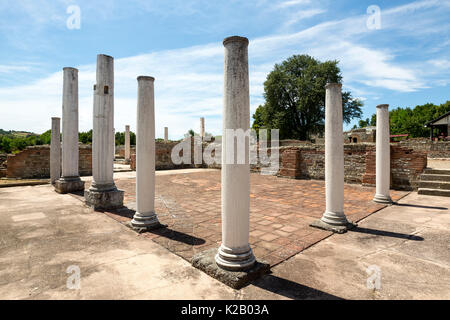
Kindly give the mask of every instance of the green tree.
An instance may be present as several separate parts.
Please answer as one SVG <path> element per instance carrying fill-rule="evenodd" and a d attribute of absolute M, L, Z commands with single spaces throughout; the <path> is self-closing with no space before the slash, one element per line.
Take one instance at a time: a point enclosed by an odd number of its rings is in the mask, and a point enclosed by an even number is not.
<path fill-rule="evenodd" d="M 322 132 L 324 128 L 324 113 L 325 91 L 324 87 L 327 82 L 334 82 L 341 83 L 342 77 L 338 65 L 338 61 L 329 61 L 321 62 L 308 55 L 294 55 L 281 63 L 274 66 L 274 70 L 270 72 L 264 84 L 264 92 L 265 104 L 259 106 L 253 116 L 254 121 L 252 127 L 257 130 L 261 128 L 280 130 L 280 139 L 296 139 L 305 140 L 309 138 L 311 134 Z M 343 108 L 343 121 L 348 123 L 354 118 L 361 117 L 361 108 L 363 104 L 359 99 L 353 99 L 350 92 L 342 92 Z"/>

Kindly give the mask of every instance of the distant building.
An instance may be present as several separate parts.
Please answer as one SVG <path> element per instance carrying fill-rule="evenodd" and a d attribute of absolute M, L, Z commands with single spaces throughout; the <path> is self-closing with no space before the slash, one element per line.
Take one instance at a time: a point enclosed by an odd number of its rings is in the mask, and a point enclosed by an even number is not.
<path fill-rule="evenodd" d="M 371 142 L 375 142 L 376 140 L 376 126 L 369 126 L 367 127 L 354 129 L 349 131 L 344 132 L 344 143 L 352 143 Z"/>
<path fill-rule="evenodd" d="M 450 116 L 450 112 L 447 112 L 447 113 L 425 124 L 425 127 L 431 128 L 430 133 L 430 139 L 433 140 L 449 140 L 449 136 Z"/>

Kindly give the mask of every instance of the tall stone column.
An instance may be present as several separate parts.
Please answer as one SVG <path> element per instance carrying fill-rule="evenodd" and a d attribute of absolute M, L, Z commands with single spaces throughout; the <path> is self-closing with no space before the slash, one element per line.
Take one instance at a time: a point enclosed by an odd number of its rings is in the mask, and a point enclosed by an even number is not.
<path fill-rule="evenodd" d="M 200 136 L 202 140 L 204 140 L 205 134 L 205 121 L 204 117 L 201 117 L 200 120 Z"/>
<path fill-rule="evenodd" d="M 62 171 L 61 178 L 55 181 L 55 190 L 59 193 L 64 193 L 80 191 L 84 190 L 84 181 L 80 180 L 79 173 L 78 119 L 78 69 L 67 67 L 63 69 L 63 94 L 62 117 Z"/>
<path fill-rule="evenodd" d="M 113 57 L 101 54 L 97 55 L 97 62 L 96 83 L 94 87 L 93 126 L 92 151 L 92 164 L 93 178 L 92 183 L 89 189 L 84 192 L 86 204 L 96 209 L 111 209 L 118 208 L 123 206 L 123 198 L 124 192 L 116 188 L 113 178 L 113 160 L 111 156 L 113 147 L 112 140 L 114 117 L 114 70 Z"/>
<path fill-rule="evenodd" d="M 236 129 L 248 130 L 250 121 L 249 94 L 248 47 L 248 38 L 234 36 L 225 39 L 223 43 L 225 50 L 223 121 L 222 158 L 222 168 L 221 172 L 222 186 L 222 242 L 215 259 L 218 266 L 224 269 L 237 271 L 251 268 L 255 263 L 255 258 L 249 244 L 250 181 L 250 167 L 247 156 L 244 164 L 239 164 L 234 161 L 227 163 L 226 158 L 227 153 L 235 149 L 234 143 L 228 145 L 229 140 L 234 141 L 234 139 L 227 139 L 227 134 Z M 237 150 L 238 153 L 248 154 L 248 144 L 245 144 L 245 150 Z"/>
<path fill-rule="evenodd" d="M 376 122 L 376 193 L 373 201 L 380 203 L 392 203 L 389 190 L 390 188 L 390 136 L 389 115 L 388 104 L 377 105 Z"/>
<path fill-rule="evenodd" d="M 311 224 L 311 226 L 339 233 L 343 233 L 353 226 L 347 219 L 344 213 L 344 159 L 343 136 L 343 115 L 341 87 L 343 85 L 336 83 L 328 83 L 325 87 L 326 92 L 325 107 L 325 176 L 326 198 L 326 209 L 321 219 Z"/>
<path fill-rule="evenodd" d="M 113 169 L 114 167 L 114 161 L 116 158 L 116 128 L 113 128 Z"/>
<path fill-rule="evenodd" d="M 137 131 L 136 142 L 136 212 L 131 222 L 132 228 L 145 229 L 153 229 L 162 225 L 159 222 L 154 208 L 155 200 L 155 123 L 154 100 L 154 78 L 146 76 L 139 76 L 138 79 Z"/>
<path fill-rule="evenodd" d="M 129 163 L 130 161 L 130 127 L 131 126 L 127 125 L 125 127 L 125 159 L 126 163 Z"/>
<path fill-rule="evenodd" d="M 164 142 L 168 142 L 168 127 L 164 127 Z"/>
<path fill-rule="evenodd" d="M 61 152 L 60 129 L 60 118 L 56 117 L 52 117 L 51 128 L 51 134 L 50 157 L 50 180 L 53 185 L 56 180 L 60 178 L 61 172 Z"/>

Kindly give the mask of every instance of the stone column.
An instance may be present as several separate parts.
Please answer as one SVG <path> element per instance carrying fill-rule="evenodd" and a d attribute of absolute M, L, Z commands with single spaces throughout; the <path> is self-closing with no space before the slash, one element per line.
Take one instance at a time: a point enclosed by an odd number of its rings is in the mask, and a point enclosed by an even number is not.
<path fill-rule="evenodd" d="M 249 94 L 248 47 L 248 38 L 234 36 L 225 39 L 223 43 L 225 50 L 225 63 L 223 117 L 222 162 L 221 178 L 222 182 L 222 242 L 215 259 L 218 266 L 224 269 L 236 271 L 251 268 L 255 263 L 255 258 L 249 244 L 250 181 L 250 168 L 248 157 L 245 157 L 245 163 L 239 164 L 234 161 L 225 161 L 227 153 L 235 149 L 234 143 L 228 145 L 226 136 L 236 129 L 248 130 L 250 121 Z M 238 153 L 248 154 L 248 146 L 246 142 L 244 150 L 237 150 Z"/>
<path fill-rule="evenodd" d="M 164 127 L 164 142 L 168 142 L 168 127 Z"/>
<path fill-rule="evenodd" d="M 204 140 L 205 134 L 205 121 L 204 117 L 201 117 L 200 120 L 200 136 L 202 140 Z"/>
<path fill-rule="evenodd" d="M 97 59 L 96 83 L 94 86 L 93 128 L 92 149 L 92 164 L 93 178 L 92 183 L 89 189 L 85 191 L 85 196 L 86 204 L 95 209 L 111 209 L 118 208 L 123 206 L 123 198 L 124 192 L 117 189 L 113 179 L 113 165 L 111 136 L 113 132 L 114 116 L 114 71 L 113 58 L 107 55 L 99 54 Z"/>
<path fill-rule="evenodd" d="M 125 162 L 128 163 L 130 162 L 130 127 L 131 126 L 127 125 L 125 127 Z"/>
<path fill-rule="evenodd" d="M 146 76 L 139 76 L 138 79 L 137 131 L 136 142 L 136 212 L 131 223 L 131 227 L 139 229 L 153 229 L 161 226 L 154 209 L 155 197 L 155 123 L 154 100 L 154 78 Z"/>
<path fill-rule="evenodd" d="M 63 94 L 62 117 L 62 171 L 61 178 L 55 181 L 55 190 L 60 193 L 64 193 L 80 191 L 84 190 L 84 181 L 80 180 L 79 173 L 78 120 L 78 70 L 74 68 L 69 68 L 67 67 L 62 70 L 64 75 L 63 82 Z"/>
<path fill-rule="evenodd" d="M 376 193 L 373 201 L 380 203 L 392 203 L 389 190 L 390 188 L 390 136 L 389 115 L 388 104 L 377 105 L 376 122 Z"/>
<path fill-rule="evenodd" d="M 116 128 L 113 128 L 113 169 L 114 167 L 114 161 L 116 158 Z"/>
<path fill-rule="evenodd" d="M 50 157 L 50 180 L 53 185 L 56 180 L 60 178 L 61 172 L 61 152 L 60 129 L 60 118 L 56 117 L 52 117 L 51 130 L 51 134 Z"/>
<path fill-rule="evenodd" d="M 326 198 L 326 209 L 321 219 L 311 224 L 311 226 L 339 233 L 345 232 L 353 225 L 349 223 L 344 213 L 344 159 L 343 136 L 343 124 L 341 84 L 335 83 L 328 83 L 325 87 L 326 92 L 325 107 L 325 176 Z"/>

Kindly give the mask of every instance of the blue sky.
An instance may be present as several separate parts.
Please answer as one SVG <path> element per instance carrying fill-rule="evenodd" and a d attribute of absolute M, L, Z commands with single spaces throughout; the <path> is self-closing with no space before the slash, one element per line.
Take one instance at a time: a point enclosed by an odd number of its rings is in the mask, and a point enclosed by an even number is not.
<path fill-rule="evenodd" d="M 115 131 L 123 131 L 127 123 L 135 132 L 136 112 L 137 75 L 150 75 L 155 77 L 156 120 L 156 137 L 163 137 L 163 127 L 168 126 L 170 139 L 180 138 L 189 128 L 199 132 L 199 117 L 206 117 L 206 130 L 214 134 L 221 134 L 222 93 L 223 89 L 223 38 L 233 35 L 249 37 L 250 90 L 251 113 L 263 102 L 263 82 L 275 64 L 294 54 L 309 54 L 320 60 L 337 59 L 343 75 L 343 89 L 364 100 L 364 119 L 374 113 L 377 104 L 388 103 L 391 108 L 413 106 L 430 102 L 439 104 L 449 100 L 450 70 L 450 0 L 405 1 L 255 0 L 238 1 L 140 0 L 121 1 L 115 0 L 68 1 L 64 0 L 0 0 L 0 128 L 32 131 L 40 133 L 50 129 L 51 116 L 61 116 L 62 90 L 62 68 L 69 66 L 79 68 L 80 112 L 80 132 L 92 128 L 92 86 L 95 81 L 96 54 L 102 53 L 115 57 Z M 67 29 L 67 8 L 72 5 L 79 6 L 81 14 L 80 29 Z M 370 17 L 366 10 L 373 4 L 380 8 L 380 28 L 367 27 L 367 22 Z"/>

